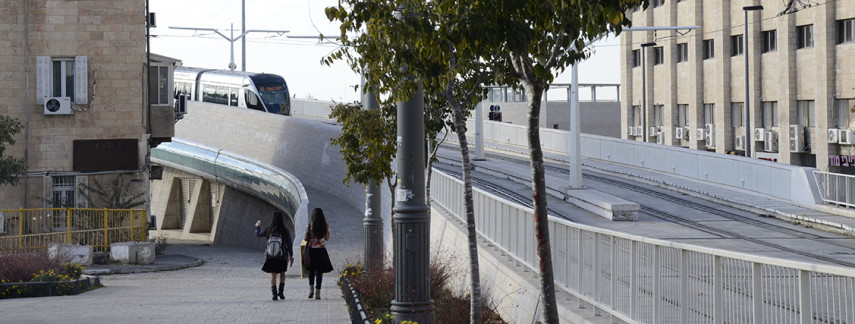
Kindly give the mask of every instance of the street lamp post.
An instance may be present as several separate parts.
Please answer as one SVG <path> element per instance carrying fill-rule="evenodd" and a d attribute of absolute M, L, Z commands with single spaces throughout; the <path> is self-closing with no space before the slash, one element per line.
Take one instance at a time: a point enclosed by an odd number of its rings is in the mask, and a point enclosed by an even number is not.
<path fill-rule="evenodd" d="M 642 126 L 642 136 L 643 142 L 648 142 L 647 125 L 647 121 L 646 123 L 647 115 L 646 84 L 646 48 L 651 47 L 657 44 L 654 42 L 649 42 L 641 45 L 642 65 Z"/>
<path fill-rule="evenodd" d="M 751 11 L 763 10 L 763 5 L 759 5 L 755 6 L 743 6 L 744 14 L 744 44 L 745 76 L 745 118 L 744 116 L 745 124 L 745 157 L 751 158 L 751 147 L 753 143 L 753 139 L 751 136 L 750 117 L 749 82 L 749 48 L 748 41 L 749 37 L 748 32 L 748 12 Z"/>

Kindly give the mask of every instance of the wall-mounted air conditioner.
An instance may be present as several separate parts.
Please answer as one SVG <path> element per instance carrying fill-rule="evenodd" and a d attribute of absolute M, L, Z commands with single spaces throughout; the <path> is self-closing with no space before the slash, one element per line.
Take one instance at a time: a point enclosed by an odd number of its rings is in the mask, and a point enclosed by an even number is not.
<path fill-rule="evenodd" d="M 839 133 L 839 143 L 842 144 L 851 145 L 852 143 L 852 131 L 850 130 L 840 130 Z"/>
<path fill-rule="evenodd" d="M 773 131 L 766 131 L 764 135 L 764 150 L 767 152 L 777 152 L 778 150 L 778 142 L 777 133 Z"/>
<path fill-rule="evenodd" d="M 73 114 L 73 110 L 71 108 L 71 104 L 70 97 L 49 97 L 45 98 L 44 109 L 44 115 L 68 115 Z"/>
<path fill-rule="evenodd" d="M 840 130 L 838 129 L 828 129 L 827 137 L 828 139 L 828 143 L 833 143 L 835 144 L 839 142 L 839 136 Z"/>
<path fill-rule="evenodd" d="M 649 127 L 649 133 L 647 134 L 651 134 L 648 136 L 657 136 L 655 135 L 658 131 L 657 127 Z"/>
<path fill-rule="evenodd" d="M 789 138 L 788 136 L 789 144 L 789 148 L 791 152 L 803 152 L 805 147 L 803 132 L 802 131 L 803 127 L 796 125 L 789 125 Z"/>
<path fill-rule="evenodd" d="M 686 135 L 688 135 L 686 131 L 687 131 L 687 129 L 683 127 L 676 127 L 674 131 L 675 131 L 675 139 L 679 139 L 681 140 L 686 139 Z"/>
<path fill-rule="evenodd" d="M 706 146 L 709 147 L 714 147 L 716 146 L 715 141 L 715 128 L 714 124 L 706 124 L 705 127 L 705 131 L 704 129 L 705 136 L 704 138 L 706 142 Z"/>
<path fill-rule="evenodd" d="M 735 139 L 735 149 L 738 150 L 745 150 L 746 143 L 745 138 L 745 136 L 736 136 Z"/>
<path fill-rule="evenodd" d="M 706 135 L 705 130 L 704 128 L 697 128 L 696 133 L 696 140 L 699 141 L 704 140 Z"/>
<path fill-rule="evenodd" d="M 634 131 L 634 127 L 632 126 L 628 126 L 627 131 L 627 135 L 628 137 L 632 137 L 635 136 Z"/>
<path fill-rule="evenodd" d="M 643 126 L 635 126 L 635 132 L 636 136 L 643 136 Z"/>
<path fill-rule="evenodd" d="M 664 144 L 664 137 L 662 133 L 663 132 L 658 132 L 654 134 L 657 136 L 657 141 L 656 139 L 657 144 Z"/>
<path fill-rule="evenodd" d="M 754 131 L 753 136 L 753 140 L 756 141 L 760 141 L 760 142 L 764 141 L 765 128 L 755 128 Z"/>

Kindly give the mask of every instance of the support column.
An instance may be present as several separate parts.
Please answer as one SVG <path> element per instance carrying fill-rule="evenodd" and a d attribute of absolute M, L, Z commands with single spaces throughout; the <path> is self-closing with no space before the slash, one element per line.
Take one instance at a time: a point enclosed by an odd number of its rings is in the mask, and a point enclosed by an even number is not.
<path fill-rule="evenodd" d="M 381 208 L 381 189 L 379 185 L 373 181 L 370 181 L 366 188 L 366 197 L 365 216 L 363 220 L 364 233 L 363 237 L 364 255 L 364 263 L 368 271 L 371 272 L 383 269 L 384 263 L 383 231 L 382 228 L 383 222 Z M 375 110 L 379 109 L 379 104 L 373 88 L 370 88 L 371 91 L 364 93 L 362 100 L 364 110 Z M 359 90 L 365 89 L 366 84 L 365 79 L 365 75 L 363 75 L 362 86 Z"/>
<path fill-rule="evenodd" d="M 432 323 L 434 319 L 434 306 L 430 296 L 429 252 L 430 236 L 430 209 L 426 202 L 425 171 L 424 114 L 424 94 L 420 84 L 419 89 L 409 101 L 397 103 L 398 128 L 398 149 L 397 156 L 399 175 L 399 181 L 394 198 L 396 202 L 394 210 L 394 240 L 395 298 L 392 302 L 391 313 L 396 322 L 411 321 L 421 323 Z"/>

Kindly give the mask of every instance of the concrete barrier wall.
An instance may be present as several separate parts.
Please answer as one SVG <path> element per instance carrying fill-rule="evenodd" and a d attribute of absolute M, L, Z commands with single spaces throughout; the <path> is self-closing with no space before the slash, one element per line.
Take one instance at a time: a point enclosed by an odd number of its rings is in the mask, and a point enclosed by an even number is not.
<path fill-rule="evenodd" d="M 297 116 L 311 117 L 315 118 L 328 119 L 331 112 L 331 108 L 336 103 L 329 101 L 312 100 L 292 98 L 291 103 L 291 109 L 292 115 Z"/>
<path fill-rule="evenodd" d="M 817 169 L 728 155 L 657 144 L 640 142 L 582 133 L 581 138 L 581 150 L 583 158 L 621 164 L 655 171 L 752 191 L 787 200 L 800 205 L 811 207 L 822 203 L 816 185 L 808 175 Z M 495 122 L 485 121 L 483 129 L 485 141 L 489 141 L 523 147 L 527 147 L 527 127 Z M 541 129 L 542 149 L 561 154 L 568 154 L 569 146 L 569 132 L 561 130 Z M 474 137 L 475 124 L 470 119 L 467 123 L 468 136 Z"/>

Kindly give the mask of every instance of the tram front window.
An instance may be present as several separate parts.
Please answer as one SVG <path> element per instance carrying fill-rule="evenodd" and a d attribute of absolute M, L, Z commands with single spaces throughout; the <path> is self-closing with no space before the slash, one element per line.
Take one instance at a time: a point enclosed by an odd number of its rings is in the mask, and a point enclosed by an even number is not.
<path fill-rule="evenodd" d="M 290 115 L 289 95 L 287 88 L 284 84 L 260 84 L 258 87 L 259 92 L 266 106 L 271 113 L 277 113 L 286 115 Z"/>

